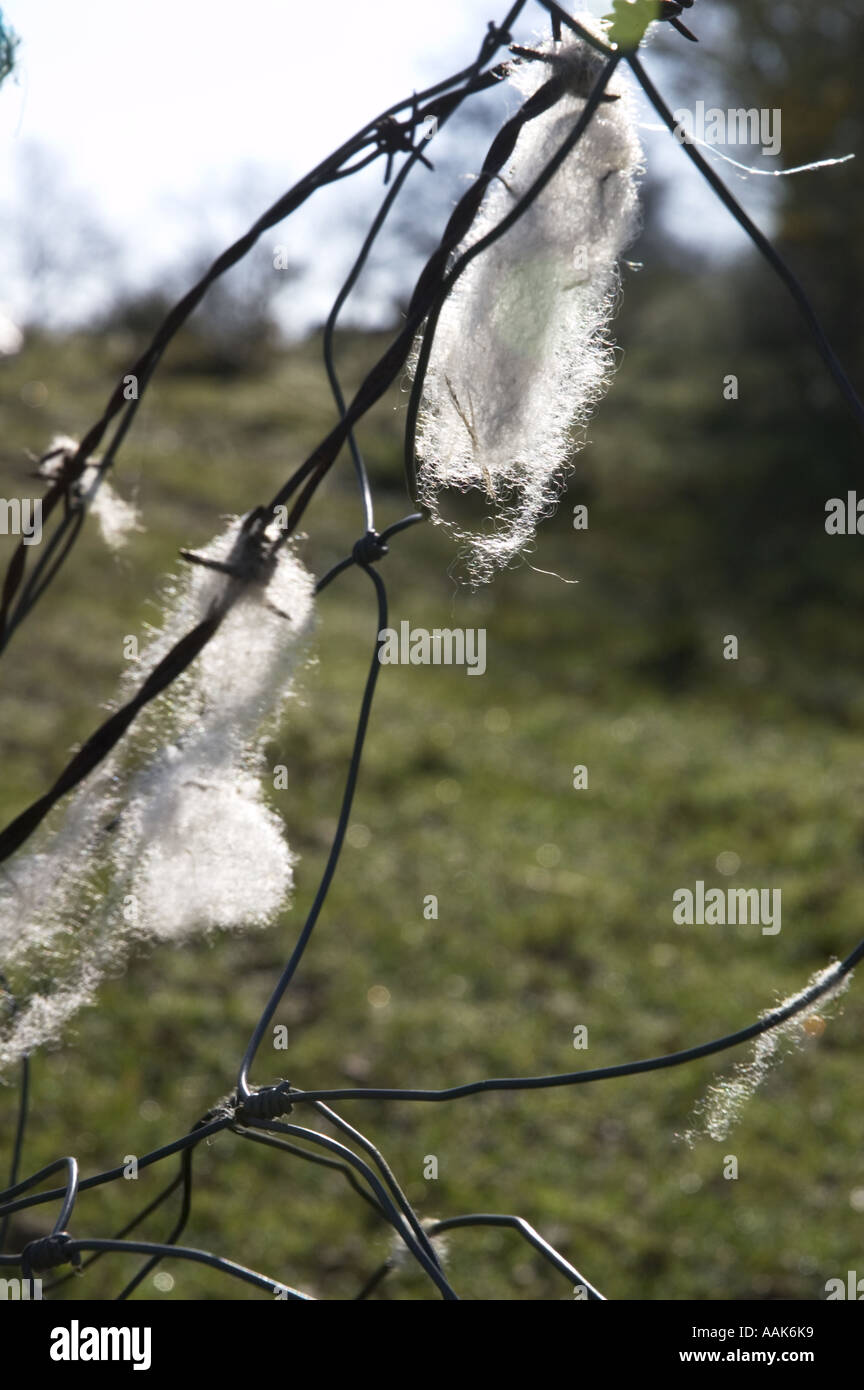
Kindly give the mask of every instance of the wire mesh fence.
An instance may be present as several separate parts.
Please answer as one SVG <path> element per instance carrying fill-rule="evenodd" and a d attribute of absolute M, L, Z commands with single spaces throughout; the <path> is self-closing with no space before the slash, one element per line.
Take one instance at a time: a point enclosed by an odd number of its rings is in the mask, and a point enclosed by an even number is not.
<path fill-rule="evenodd" d="M 364 572 L 373 588 L 377 627 L 336 826 L 322 878 L 296 944 L 253 1030 L 229 1092 L 179 1136 L 137 1159 L 137 1169 L 178 1161 L 164 1189 L 110 1238 L 75 1232 L 78 1194 L 123 1179 L 124 1165 L 82 1179 L 75 1156 L 64 1156 L 37 1172 L 21 1177 L 28 1115 L 32 1109 L 28 1047 L 21 1047 L 19 1100 L 8 1185 L 0 1197 L 0 1264 L 29 1280 L 62 1270 L 44 1290 L 59 1295 L 73 1272 L 117 1251 L 146 1257 L 137 1273 L 116 1295 L 127 1299 L 164 1258 L 198 1261 L 283 1300 L 306 1300 L 310 1295 L 275 1278 L 182 1243 L 194 1201 L 193 1166 L 197 1148 L 224 1131 L 292 1158 L 336 1170 L 397 1238 L 443 1300 L 459 1298 L 447 1275 L 437 1237 L 473 1226 L 507 1227 L 524 1240 L 582 1297 L 595 1301 L 609 1296 L 519 1215 L 476 1212 L 422 1222 L 379 1147 L 332 1108 L 337 1102 L 455 1103 L 483 1093 L 572 1087 L 681 1066 L 776 1032 L 838 991 L 864 955 L 864 940 L 795 996 L 746 1027 L 666 1055 L 558 1074 L 480 1078 L 442 1089 L 362 1086 L 319 1088 L 307 1077 L 258 1087 L 253 1080 L 256 1059 L 311 943 L 345 843 L 388 627 L 388 595 L 381 568 L 391 546 L 435 512 L 435 487 L 423 482 L 431 432 L 423 404 L 430 380 L 437 379 L 442 410 L 475 449 L 481 423 L 435 354 L 446 340 L 446 314 L 476 268 L 506 262 L 514 242 L 506 236 L 540 207 L 544 193 L 620 94 L 612 89 L 618 69 L 626 66 L 670 132 L 677 121 L 643 68 L 638 53 L 649 24 L 665 21 L 688 41 L 694 37 L 681 17 L 693 1 L 617 0 L 605 29 L 588 29 L 552 0 L 535 0 L 552 28 L 549 43 L 535 50 L 515 45 L 510 32 L 529 0 L 517 0 L 498 23 L 490 23 L 472 64 L 388 109 L 332 153 L 264 213 L 169 312 L 149 344 L 120 380 L 81 444 L 60 440 L 40 460 L 43 523 L 54 525 L 33 554 L 22 539 L 9 565 L 0 595 L 0 652 L 4 652 L 69 560 L 167 347 L 218 279 L 320 189 L 380 161 L 387 191 L 324 327 L 324 365 L 340 419 L 268 502 L 252 507 L 219 550 L 181 552 L 188 565 L 201 572 L 195 624 L 165 638 L 145 676 L 81 745 L 49 789 L 0 831 L 0 864 L 13 859 L 56 807 L 97 775 L 111 776 L 125 738 L 166 691 L 185 690 L 203 668 L 195 699 L 209 697 L 213 671 L 200 663 L 225 627 L 259 620 L 246 601 L 267 607 L 278 623 L 297 616 L 280 610 L 272 588 L 313 497 L 347 445 L 362 510 L 362 534 L 313 586 L 316 597 L 353 567 Z M 459 200 L 410 297 L 403 324 L 348 401 L 335 363 L 334 338 L 341 311 L 414 167 L 430 161 L 430 137 L 469 100 L 517 72 L 539 73 L 517 111 L 499 130 L 475 179 Z M 404 446 L 406 480 L 418 510 L 378 532 L 374 489 L 354 428 L 410 365 L 413 374 Z M 797 279 L 692 141 L 680 146 L 791 294 L 821 358 L 858 423 L 864 426 L 864 409 Z M 515 187 L 509 166 L 521 137 L 560 112 L 553 145 Z M 57 1211 L 51 1233 L 5 1252 L 12 1216 L 46 1203 Z M 173 1199 L 179 1210 L 164 1242 L 136 1240 L 135 1229 Z M 371 1274 L 356 1296 L 366 1299 L 400 1263 L 395 1254 Z M 456 473 L 456 485 L 476 486 L 496 497 L 496 479 Z M 525 479 L 504 469 L 497 496 L 516 494 Z M 9 988 L 3 998 L 9 1026 L 14 1025 L 18 1003 Z M 316 1129 L 316 1118 L 339 1134 L 338 1140 Z M 620 167 L 598 175 L 600 186 Z M 560 472 L 553 450 L 551 477 Z M 549 499 L 539 493 L 537 514 Z"/>

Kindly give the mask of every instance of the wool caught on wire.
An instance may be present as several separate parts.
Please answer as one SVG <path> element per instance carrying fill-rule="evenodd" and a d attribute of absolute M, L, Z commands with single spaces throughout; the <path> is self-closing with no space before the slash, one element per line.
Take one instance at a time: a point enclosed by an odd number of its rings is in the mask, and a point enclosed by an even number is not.
<path fill-rule="evenodd" d="M 465 547 L 469 573 L 474 582 L 486 582 L 530 543 L 540 518 L 554 506 L 580 433 L 608 384 L 615 357 L 607 334 L 618 287 L 618 259 L 638 230 L 638 182 L 642 157 L 631 96 L 616 74 L 608 100 L 601 103 L 569 157 L 513 226 L 469 263 L 446 299 L 438 320 L 424 385 L 417 430 L 418 497 L 436 523 L 445 525 Z M 552 107 L 522 126 L 509 170 L 491 184 L 470 234 L 454 253 L 456 259 L 503 220 L 555 155 L 575 125 L 605 60 L 580 38 L 570 35 L 562 41 L 543 43 L 515 68 L 510 80 L 525 100 L 553 75 L 563 78 L 563 95 Z M 481 491 L 489 503 L 488 529 L 471 532 L 443 519 L 440 506 L 442 490 Z"/>
<path fill-rule="evenodd" d="M 281 820 L 265 803 L 261 792 L 259 728 L 276 717 L 289 694 L 300 643 L 310 625 L 315 580 L 289 550 L 283 550 L 265 590 L 250 585 L 229 611 L 218 631 L 174 687 L 169 700 L 174 737 L 137 777 L 117 841 L 116 862 L 132 873 L 132 898 L 151 935 L 178 939 L 193 930 L 267 925 L 292 887 L 294 860 L 283 837 Z M 150 669 L 181 634 L 191 629 L 231 580 L 211 570 L 197 566 L 179 594 L 171 623 L 160 633 L 146 659 Z M 224 562 L 230 557 L 240 531 L 239 519 L 219 541 L 202 552 L 205 558 Z"/>
<path fill-rule="evenodd" d="M 93 999 L 103 977 L 121 972 L 136 941 L 170 941 L 178 945 L 195 933 L 267 927 L 287 902 L 292 889 L 295 858 L 285 838 L 282 821 L 262 795 L 263 741 L 292 696 L 296 673 L 313 620 L 314 579 L 287 545 L 261 581 L 244 584 L 208 645 L 166 693 L 145 708 L 124 741 L 69 800 L 31 851 L 12 858 L 0 874 L 0 963 L 16 1005 L 0 1011 L 0 1075 L 26 1052 L 57 1039 L 70 1018 Z M 118 704 L 122 704 L 178 640 L 213 610 L 237 579 L 208 567 L 193 566 L 166 589 L 163 620 L 121 683 Z M 206 561 L 229 563 L 236 550 L 243 522 L 238 518 L 201 553 Z"/>
<path fill-rule="evenodd" d="M 73 486 L 74 500 L 96 518 L 104 542 L 113 550 L 119 550 L 126 542 L 130 532 L 142 530 L 139 513 L 136 507 L 122 498 L 116 491 L 95 459 L 89 459 L 81 475 Z M 78 451 L 78 442 L 66 436 L 56 436 L 38 462 L 37 477 L 52 481 L 62 476 L 66 466 Z"/>
<path fill-rule="evenodd" d="M 851 974 L 840 975 L 836 963 L 815 973 L 803 989 L 781 1001 L 770 1012 L 779 1011 L 795 1004 L 815 986 L 826 984 L 836 976 L 836 983 L 809 1006 L 758 1037 L 749 1060 L 737 1064 L 729 1075 L 708 1088 L 707 1095 L 695 1105 L 698 1125 L 680 1136 L 691 1148 L 703 1134 L 718 1142 L 724 1140 L 741 1118 L 746 1105 L 785 1054 L 821 1032 L 836 1003 L 848 989 L 852 978 Z"/>

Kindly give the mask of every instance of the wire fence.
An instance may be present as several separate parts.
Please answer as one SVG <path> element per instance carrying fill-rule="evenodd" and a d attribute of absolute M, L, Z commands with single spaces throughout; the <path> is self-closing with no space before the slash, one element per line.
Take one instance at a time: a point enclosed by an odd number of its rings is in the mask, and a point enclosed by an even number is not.
<path fill-rule="evenodd" d="M 417 501 L 415 438 L 420 401 L 438 315 L 467 266 L 521 218 L 583 138 L 619 65 L 625 63 L 666 126 L 674 133 L 676 121 L 637 56 L 649 23 L 668 22 L 686 39 L 694 39 L 681 17 L 694 0 L 617 0 L 602 40 L 550 0 L 533 0 L 547 14 L 556 44 L 567 30 L 600 56 L 599 72 L 566 139 L 500 224 L 460 253 L 492 182 L 502 177 L 523 127 L 561 100 L 565 80 L 550 64 L 551 74 L 497 133 L 476 179 L 461 197 L 415 285 L 401 329 L 346 403 L 334 361 L 334 336 L 340 313 L 413 166 L 427 160 L 425 132 L 446 123 L 465 101 L 501 82 L 514 65 L 539 56 L 514 45 L 511 56 L 499 57 L 529 0 L 516 0 L 499 23 L 490 22 L 474 61 L 459 72 L 391 107 L 332 153 L 265 212 L 168 313 L 149 345 L 123 376 L 79 446 L 50 458 L 42 515 L 56 524 L 28 570 L 29 551 L 21 542 L 10 561 L 0 596 L 0 653 L 5 650 L 59 574 L 81 534 L 92 493 L 82 488 L 82 476 L 113 425 L 94 486 L 98 489 L 115 461 L 164 352 L 216 280 L 248 253 L 264 232 L 280 223 L 320 189 L 383 160 L 387 191 L 325 325 L 324 362 L 340 420 L 269 501 L 246 514 L 233 551 L 225 562 L 184 550 L 186 561 L 219 571 L 227 581 L 203 619 L 170 648 L 135 692 L 91 734 L 48 790 L 0 832 L 0 864 L 21 848 L 53 808 L 104 761 L 146 706 L 178 680 L 211 641 L 242 594 L 267 580 L 280 549 L 294 536 L 311 499 L 347 443 L 362 505 L 363 533 L 343 559 L 317 582 L 318 594 L 353 566 L 367 574 L 377 605 L 377 633 L 359 713 L 335 834 L 311 909 L 239 1064 L 232 1093 L 193 1123 L 187 1132 L 138 1159 L 139 1170 L 179 1158 L 179 1169 L 157 1196 L 110 1239 L 72 1234 L 78 1194 L 123 1179 L 123 1166 L 81 1179 L 75 1157 L 66 1156 L 23 1178 L 19 1177 L 30 1103 L 29 1058 L 23 1057 L 9 1184 L 0 1195 L 0 1251 L 5 1250 L 11 1216 L 46 1203 L 58 1208 L 52 1232 L 0 1257 L 0 1266 L 19 1269 L 26 1280 L 66 1265 L 79 1270 L 110 1253 L 141 1254 L 146 1261 L 116 1297 L 126 1300 L 164 1257 L 198 1262 L 285 1300 L 307 1300 L 310 1295 L 226 1258 L 180 1243 L 192 1211 L 194 1151 L 220 1131 L 342 1173 L 350 1187 L 394 1232 L 443 1300 L 456 1300 L 434 1238 L 448 1231 L 493 1226 L 513 1230 L 588 1300 L 604 1298 L 588 1277 L 517 1214 L 473 1213 L 422 1223 L 379 1148 L 331 1107 L 339 1101 L 452 1102 L 485 1092 L 571 1087 L 680 1066 L 733 1048 L 780 1027 L 833 991 L 864 957 L 864 939 L 804 992 L 745 1028 L 667 1055 L 554 1075 L 483 1078 L 445 1089 L 350 1087 L 305 1089 L 294 1082 L 257 1087 L 251 1077 L 261 1044 L 304 958 L 336 871 L 348 826 L 379 671 L 381 634 L 388 626 L 387 590 L 378 566 L 399 534 L 426 518 L 420 509 L 379 533 L 376 529 L 373 489 L 353 428 L 401 374 L 422 332 L 407 418 L 404 464 L 410 492 Z M 792 295 L 822 359 L 858 423 L 864 426 L 864 410 L 798 281 L 692 142 L 683 149 Z M 135 1228 L 176 1195 L 180 1210 L 164 1242 L 136 1240 Z M 394 1255 L 370 1276 L 356 1297 L 367 1298 L 399 1262 Z M 338 1140 L 315 1129 L 316 1116 L 337 1131 Z M 67 1270 L 45 1289 L 59 1291 L 72 1274 Z M 138 384 L 133 400 L 125 389 L 131 376 Z M 56 1176 L 59 1185 L 36 1190 Z"/>

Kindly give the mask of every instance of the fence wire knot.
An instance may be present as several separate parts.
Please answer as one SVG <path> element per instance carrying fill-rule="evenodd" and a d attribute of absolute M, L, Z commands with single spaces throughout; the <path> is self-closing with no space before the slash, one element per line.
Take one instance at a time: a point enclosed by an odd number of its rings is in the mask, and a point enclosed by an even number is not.
<path fill-rule="evenodd" d="M 81 1257 L 78 1251 L 69 1252 L 68 1248 L 72 1243 L 72 1236 L 66 1231 L 61 1231 L 37 1239 L 28 1243 L 22 1251 L 21 1262 L 22 1272 L 25 1278 L 30 1278 L 32 1273 L 46 1271 L 70 1263 L 77 1268 L 81 1263 Z"/>
<path fill-rule="evenodd" d="M 242 1123 L 250 1119 L 274 1119 L 281 1115 L 293 1113 L 293 1107 L 286 1097 L 290 1094 L 291 1082 L 286 1080 L 271 1087 L 262 1088 L 251 1093 L 235 1109 L 235 1120 Z"/>
<path fill-rule="evenodd" d="M 353 545 L 352 552 L 352 557 L 357 564 L 367 566 L 379 560 L 388 553 L 388 547 L 375 530 L 370 530 Z"/>

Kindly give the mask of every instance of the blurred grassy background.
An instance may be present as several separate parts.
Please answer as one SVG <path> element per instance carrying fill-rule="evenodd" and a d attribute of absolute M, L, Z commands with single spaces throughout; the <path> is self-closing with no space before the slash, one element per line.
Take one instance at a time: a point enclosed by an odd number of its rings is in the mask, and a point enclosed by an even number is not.
<path fill-rule="evenodd" d="M 620 331 L 629 347 L 558 515 L 545 526 L 531 564 L 580 581 L 575 587 L 522 566 L 474 596 L 448 579 L 451 544 L 430 526 L 405 533 L 384 563 L 394 624 L 485 626 L 489 669 L 479 680 L 458 669 L 389 667 L 382 672 L 348 845 L 327 907 L 295 986 L 279 1012 L 291 1049 L 260 1055 L 256 1081 L 442 1086 L 481 1076 L 568 1070 L 676 1049 L 746 1023 L 855 941 L 860 926 L 864 771 L 856 539 L 824 536 L 824 499 L 847 487 L 845 422 L 802 401 L 769 411 L 771 369 L 722 322 L 724 290 L 713 276 L 698 284 L 628 285 Z M 735 1057 L 571 1092 L 484 1097 L 438 1106 L 342 1106 L 381 1143 L 423 1216 L 498 1209 L 526 1215 L 614 1298 L 812 1298 L 860 1258 L 861 1145 L 859 992 L 853 987 L 841 1017 L 770 1076 L 728 1141 L 687 1147 L 674 1137 L 691 1125 L 693 1105 Z M 316 659 L 270 756 L 290 769 L 290 791 L 274 794 L 300 858 L 295 907 L 272 932 L 143 953 L 80 1019 L 62 1050 L 36 1059 L 26 1170 L 75 1151 L 86 1174 L 166 1142 L 230 1088 L 237 1061 L 312 896 L 328 850 L 376 619 L 368 580 L 351 573 L 322 596 Z M 144 407 L 117 481 L 141 503 L 148 529 L 115 561 L 90 530 L 60 584 L 9 649 L 1 722 L 5 819 L 43 789 L 114 690 L 123 636 L 155 616 L 151 597 L 180 545 L 206 542 L 222 513 L 262 500 L 332 419 L 314 342 L 271 356 L 265 372 L 222 389 L 195 371 L 194 345 L 177 351 Z M 225 1136 L 199 1151 L 189 1240 L 327 1296 L 351 1296 L 389 1239 L 338 1178 Z M 4 489 L 21 480 L 11 444 L 84 429 L 127 354 L 123 341 L 36 339 L 4 368 Z M 469 1297 L 566 1298 L 570 1292 L 506 1232 L 452 1235 L 453 1278 Z M 783 932 L 672 926 L 672 891 L 695 882 L 783 887 Z M 352 543 L 360 517 L 346 466 L 309 514 L 304 556 L 319 574 Z M 403 395 L 393 396 L 363 431 L 384 525 L 406 510 L 397 468 Z M 164 1170 L 81 1197 L 74 1230 L 105 1234 L 157 1192 Z M 767 486 L 815 436 L 819 419 L 830 418 L 837 442 L 812 477 L 812 497 Z M 257 1297 L 207 1271 L 176 1265 L 172 1294 L 145 1285 L 148 1297 Z M 98 1265 L 70 1292 L 103 1297 L 119 1286 L 126 1258 Z M 693 335 L 684 372 L 658 348 L 673 312 Z M 381 342 L 346 334 L 338 351 L 351 383 Z M 427 1287 L 410 1272 L 384 1286 L 383 1297 L 428 1295 Z M 15 1222 L 15 1244 L 45 1228 L 48 1207 Z M 722 376 L 734 365 L 743 385 L 738 403 L 722 400 Z M 714 861 L 729 850 L 742 860 L 737 876 L 721 879 Z M 720 659 L 725 633 L 740 635 L 739 662 Z M 589 502 L 589 531 L 571 530 L 575 502 Z M 572 790 L 573 764 L 588 764 L 589 791 Z M 574 1024 L 589 1026 L 589 1051 L 573 1051 Z M 722 1158 L 738 1155 L 740 1180 L 723 1180 Z M 438 894 L 439 920 L 423 920 L 423 897 Z M 439 1157 L 439 1180 L 423 1180 L 425 1155 Z M 167 1211 L 146 1224 L 155 1237 L 170 1225 Z M 368 1003 L 374 985 L 389 991 L 389 1005 Z M 14 1103 L 10 1090 L 1 1098 L 8 1130 Z"/>
<path fill-rule="evenodd" d="M 524 565 L 475 595 L 453 583 L 448 537 L 428 526 L 400 535 L 384 563 L 393 625 L 486 627 L 489 669 L 481 680 L 459 669 L 386 667 L 379 683 L 351 829 L 331 895 L 295 985 L 276 1017 L 288 1030 L 289 1052 L 262 1050 L 253 1077 L 258 1084 L 444 1086 L 484 1076 L 564 1071 L 668 1052 L 746 1024 L 854 944 L 862 925 L 864 770 L 860 539 L 824 535 L 825 500 L 856 486 L 860 446 L 793 313 L 763 269 L 747 261 L 725 268 L 663 255 L 648 235 L 645 273 L 627 271 L 617 331 L 622 363 L 556 516 L 545 524 L 529 564 L 579 582 L 571 586 Z M 857 981 L 828 1027 L 772 1070 L 727 1140 L 683 1144 L 695 1105 L 747 1050 L 656 1075 L 543 1094 L 484 1096 L 437 1106 L 342 1104 L 341 1112 L 380 1144 L 423 1217 L 483 1210 L 521 1213 L 613 1299 L 821 1299 L 826 1280 L 861 1268 L 864 1125 L 860 1103 L 861 990 Z M 312 899 L 330 844 L 377 618 L 368 579 L 350 572 L 322 596 L 316 655 L 269 757 L 289 767 L 290 791 L 273 794 L 300 859 L 294 908 L 270 932 L 142 952 L 77 1021 L 62 1049 L 36 1058 L 25 1171 L 74 1152 L 87 1175 L 171 1140 L 232 1087 L 239 1058 Z M 316 340 L 225 364 L 193 330 L 166 357 L 122 457 L 117 486 L 140 503 L 148 529 L 114 560 L 90 528 L 55 589 L 13 642 L 0 695 L 3 821 L 45 789 L 114 691 L 125 636 L 155 618 L 153 598 L 180 545 L 202 545 L 220 528 L 219 517 L 263 502 L 334 420 Z M 388 1234 L 337 1176 L 226 1135 L 196 1152 L 193 1215 L 184 1238 L 324 1297 L 351 1297 L 389 1247 Z M 32 331 L 21 354 L 1 364 L 0 492 L 27 495 L 23 448 L 42 449 L 54 431 L 83 434 L 141 339 L 126 327 L 57 339 Z M 836 175 L 829 215 L 810 189 L 788 189 L 781 231 L 859 381 L 862 357 L 850 311 L 864 262 L 859 185 L 847 170 Z M 810 119 L 794 62 L 782 73 L 766 59 L 760 73 L 766 105 L 783 103 L 786 164 L 821 155 L 839 130 L 861 132 L 855 84 L 837 92 L 836 33 L 791 48 L 810 63 Z M 453 1281 L 466 1298 L 569 1299 L 571 1290 L 507 1231 L 464 1231 L 449 1237 Z M 672 892 L 701 878 L 711 885 L 783 888 L 783 932 L 672 925 Z M 406 394 L 393 391 L 361 430 L 382 527 L 407 511 L 399 463 Z M 308 513 L 304 558 L 319 575 L 350 548 L 361 522 L 346 458 Z M 151 1198 L 173 1170 L 169 1164 L 80 1197 L 75 1234 L 108 1235 Z M 148 1280 L 138 1298 L 261 1298 L 217 1273 L 174 1262 L 170 1291 Z M 111 1255 L 64 1291 L 72 1297 L 110 1297 L 139 1261 Z M 345 332 L 337 349 L 347 385 L 356 384 L 385 338 Z M 430 1297 L 430 1287 L 410 1269 L 391 1277 L 375 1297 Z M 49 1229 L 50 1206 L 13 1221 L 14 1246 Z M 141 1229 L 158 1240 L 174 1219 L 168 1207 Z M 15 1095 L 0 1092 L 3 1134 L 11 1135 Z M 730 851 L 741 859 L 737 875 L 722 878 L 715 861 Z M 739 18 L 755 44 L 765 6 Z M 589 504 L 589 531 L 571 529 L 574 504 Z M 721 659 L 725 634 L 739 636 L 740 660 Z M 574 764 L 588 764 L 589 790 L 572 790 Z M 588 1025 L 589 1050 L 573 1051 L 574 1025 Z M 439 920 L 423 920 L 423 898 L 439 895 Z M 738 375 L 739 400 L 723 400 L 723 378 Z M 722 1178 L 727 1154 L 738 1156 L 739 1180 Z M 438 1180 L 423 1179 L 425 1155 L 438 1156 Z M 808 7 L 786 6 L 803 26 Z"/>

